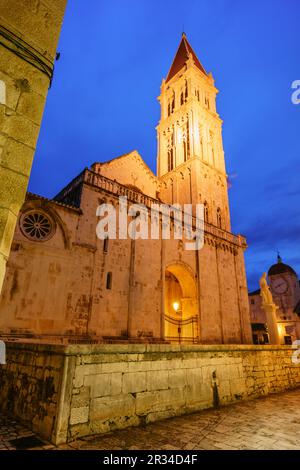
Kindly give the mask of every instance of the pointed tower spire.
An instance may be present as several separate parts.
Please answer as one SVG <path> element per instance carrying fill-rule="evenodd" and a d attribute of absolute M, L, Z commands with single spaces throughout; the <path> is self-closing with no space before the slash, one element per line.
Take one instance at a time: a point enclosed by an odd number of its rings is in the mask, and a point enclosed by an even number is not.
<path fill-rule="evenodd" d="M 207 74 L 204 68 L 200 62 L 191 46 L 188 41 L 185 33 L 183 31 L 181 41 L 178 48 L 174 59 L 166 79 L 166 83 L 174 76 L 184 67 L 186 62 L 189 58 L 190 53 L 192 56 L 195 64 L 206 76 Z"/>
<path fill-rule="evenodd" d="M 227 179 L 222 139 L 222 121 L 218 115 L 216 107 L 216 96 L 218 92 L 211 74 L 207 74 L 189 43 L 184 32 L 182 37 L 173 62 L 166 79 L 162 83 L 160 96 L 158 98 L 161 108 L 161 116 L 157 129 L 158 152 L 157 157 L 157 172 L 162 184 L 160 193 L 163 200 L 171 204 L 182 204 L 191 203 L 194 208 L 197 203 L 206 204 L 206 220 L 220 228 L 230 231 L 230 216 L 228 204 L 227 185 Z M 217 183 L 212 185 L 208 184 L 207 178 Z"/>

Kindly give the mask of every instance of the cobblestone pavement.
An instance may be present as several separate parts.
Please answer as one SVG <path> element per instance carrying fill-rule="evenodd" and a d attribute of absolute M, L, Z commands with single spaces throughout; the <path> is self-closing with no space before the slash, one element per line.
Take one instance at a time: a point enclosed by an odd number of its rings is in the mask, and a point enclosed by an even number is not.
<path fill-rule="evenodd" d="M 293 450 L 300 449 L 300 390 L 295 390 L 250 401 L 237 403 L 217 410 L 207 410 L 158 422 L 141 427 L 115 431 L 108 434 L 82 438 L 66 445 L 59 446 L 59 449 L 130 450 L 144 449 L 149 450 L 173 450 L 192 449 L 199 450 L 278 449 L 282 450 L 289 449 Z M 12 440 L 27 437 L 34 437 L 34 434 L 23 426 L 2 416 L 0 420 L 0 449 L 14 449 L 17 444 L 12 444 Z M 34 449 L 55 449 L 54 445 L 36 442 Z M 33 443 L 29 440 L 28 448 Z"/>
<path fill-rule="evenodd" d="M 25 439 L 28 441 L 29 437 L 32 441 L 32 438 L 36 439 L 36 436 L 33 432 L 16 420 L 9 418 L 0 414 L 0 450 L 14 450 L 17 448 L 15 444 L 16 440 L 22 439 L 20 442 Z M 43 449 L 47 449 L 54 448 L 54 446 L 42 440 L 36 448 Z M 30 448 L 29 444 L 26 448 Z M 38 442 L 34 442 L 35 445 Z M 39 442 L 41 440 L 38 438 Z"/>

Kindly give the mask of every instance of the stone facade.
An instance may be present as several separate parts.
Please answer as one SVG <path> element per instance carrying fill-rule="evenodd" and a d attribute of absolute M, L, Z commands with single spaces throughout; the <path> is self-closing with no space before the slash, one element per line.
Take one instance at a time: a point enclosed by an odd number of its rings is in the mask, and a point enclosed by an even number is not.
<path fill-rule="evenodd" d="M 9 343 L 7 347 L 7 365 L 0 368 L 0 407 L 2 411 L 12 413 L 31 425 L 32 429 L 57 445 L 81 436 L 107 432 L 112 430 L 154 421 L 236 401 L 257 397 L 297 387 L 300 383 L 300 366 L 292 363 L 292 350 L 290 346 L 216 345 L 86 345 L 58 346 Z"/>
<path fill-rule="evenodd" d="M 13 5 L 8 1 L 1 2 L 0 25 L 1 46 L 0 51 L 0 87 L 2 91 L 0 103 L 0 292 L 4 278 L 6 263 L 9 253 L 19 211 L 24 201 L 34 153 L 38 136 L 45 102 L 52 75 L 56 48 L 63 18 L 66 0 L 44 1 L 14 0 Z"/>
<path fill-rule="evenodd" d="M 29 335 L 55 341 L 70 337 L 72 341 L 88 339 L 95 341 L 164 341 L 198 343 L 251 343 L 251 333 L 244 260 L 245 238 L 231 233 L 224 157 L 221 134 L 221 122 L 215 107 L 216 90 L 211 75 L 206 74 L 184 36 L 171 68 L 179 70 L 163 82 L 160 99 L 162 115 L 158 128 L 158 176 L 153 175 L 136 150 L 105 163 L 94 163 L 90 169 L 86 169 L 51 201 L 29 193 L 20 215 L 0 304 L 0 333 L 7 335 Z M 171 225 L 171 239 L 99 239 L 96 235 L 97 218 L 96 213 L 99 204 L 108 203 L 119 209 L 119 196 L 127 196 L 128 204 L 141 203 L 150 208 L 153 203 L 205 204 L 204 245 L 200 250 L 185 250 L 185 240 L 174 239 L 174 219 Z M 160 230 L 164 221 L 159 217 Z M 170 97 L 175 100 L 170 109 Z"/>

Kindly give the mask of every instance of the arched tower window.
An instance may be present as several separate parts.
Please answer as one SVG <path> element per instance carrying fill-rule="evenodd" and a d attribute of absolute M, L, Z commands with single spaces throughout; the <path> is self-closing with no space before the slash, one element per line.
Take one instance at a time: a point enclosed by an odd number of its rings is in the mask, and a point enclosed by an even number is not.
<path fill-rule="evenodd" d="M 180 99 L 180 104 L 183 105 L 184 103 L 184 96 L 183 92 L 181 92 Z"/>
<path fill-rule="evenodd" d="M 172 171 L 174 167 L 173 150 L 173 148 L 169 148 L 168 151 L 168 171 Z"/>
<path fill-rule="evenodd" d="M 185 80 L 185 101 L 188 97 L 188 87 L 187 80 Z"/>
<path fill-rule="evenodd" d="M 173 92 L 172 101 L 171 109 L 171 113 L 173 113 L 175 108 L 175 92 Z"/>
<path fill-rule="evenodd" d="M 184 161 L 185 163 L 187 160 L 190 156 L 190 141 L 189 124 L 189 120 L 187 117 L 187 120 L 184 133 L 183 142 Z"/>
<path fill-rule="evenodd" d="M 207 201 L 205 201 L 204 204 L 204 221 L 207 223 L 209 223 L 209 210 Z"/>
<path fill-rule="evenodd" d="M 168 116 L 170 116 L 171 112 L 171 107 L 169 102 L 168 107 Z"/>
<path fill-rule="evenodd" d="M 210 108 L 209 98 L 208 95 L 205 95 L 205 105 L 209 110 Z"/>
<path fill-rule="evenodd" d="M 187 160 L 187 144 L 186 137 L 183 141 L 183 145 L 184 157 L 184 162 L 188 161 Z"/>
<path fill-rule="evenodd" d="M 174 128 L 172 128 L 168 140 L 167 150 L 168 160 L 168 171 L 172 171 L 174 167 Z"/>
<path fill-rule="evenodd" d="M 222 223 L 221 210 L 219 207 L 217 210 L 217 226 L 220 228 L 222 228 Z"/>
<path fill-rule="evenodd" d="M 211 130 L 210 133 L 210 140 L 211 150 L 212 164 L 215 165 L 215 159 L 214 142 L 214 134 Z"/>
<path fill-rule="evenodd" d="M 189 125 L 189 119 L 187 119 L 186 130 L 186 145 L 187 149 L 186 147 L 187 158 L 191 157 L 190 156 L 190 142 Z"/>
<path fill-rule="evenodd" d="M 203 129 L 201 123 L 199 126 L 199 136 L 200 148 L 201 156 L 203 156 Z"/>

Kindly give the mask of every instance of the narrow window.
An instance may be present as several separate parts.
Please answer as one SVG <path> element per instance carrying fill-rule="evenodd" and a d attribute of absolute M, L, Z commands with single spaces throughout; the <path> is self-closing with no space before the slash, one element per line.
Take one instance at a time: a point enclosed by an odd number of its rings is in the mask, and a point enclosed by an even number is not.
<path fill-rule="evenodd" d="M 187 160 L 187 143 L 185 139 L 183 142 L 184 158 L 184 162 L 188 161 Z"/>
<path fill-rule="evenodd" d="M 212 164 L 215 165 L 215 160 L 214 143 L 214 133 L 211 131 L 209 132 L 210 136 L 211 153 L 212 159 Z"/>
<path fill-rule="evenodd" d="M 170 102 L 168 105 L 168 116 L 170 116 Z"/>
<path fill-rule="evenodd" d="M 284 344 L 287 345 L 291 345 L 292 343 L 292 337 L 290 335 L 286 335 L 285 337 L 284 335 Z"/>
<path fill-rule="evenodd" d="M 108 272 L 107 274 L 106 281 L 106 289 L 107 289 L 111 290 L 112 286 L 112 272 Z"/>
<path fill-rule="evenodd" d="M 174 128 L 172 129 L 171 140 L 171 145 L 173 148 L 174 144 Z"/>
<path fill-rule="evenodd" d="M 189 127 L 189 120 L 187 120 L 187 130 L 186 128 L 187 134 L 187 158 L 191 157 L 190 156 L 190 142 Z"/>
<path fill-rule="evenodd" d="M 187 99 L 188 95 L 188 88 L 187 81 L 185 81 L 185 99 Z"/>
<path fill-rule="evenodd" d="M 108 252 L 109 239 L 108 236 L 103 240 L 103 252 L 106 253 Z"/>
<path fill-rule="evenodd" d="M 205 99 L 205 104 L 208 109 L 210 109 L 210 105 L 208 96 L 206 94 Z"/>
<path fill-rule="evenodd" d="M 173 169 L 173 150 L 172 148 L 168 150 L 168 171 L 172 171 Z"/>
<path fill-rule="evenodd" d="M 174 166 L 173 155 L 173 148 L 171 148 L 170 153 L 171 165 L 171 169 L 172 171 Z"/>
<path fill-rule="evenodd" d="M 221 211 L 219 207 L 217 210 L 217 226 L 220 228 L 222 228 L 222 224 Z"/>
<path fill-rule="evenodd" d="M 172 104 L 171 111 L 173 114 L 175 107 L 175 93 L 173 93 Z"/>
<path fill-rule="evenodd" d="M 183 92 L 181 92 L 180 103 L 182 106 L 184 103 L 184 96 Z"/>
<path fill-rule="evenodd" d="M 208 205 L 206 201 L 204 203 L 204 221 L 207 223 L 209 223 L 209 214 Z"/>

